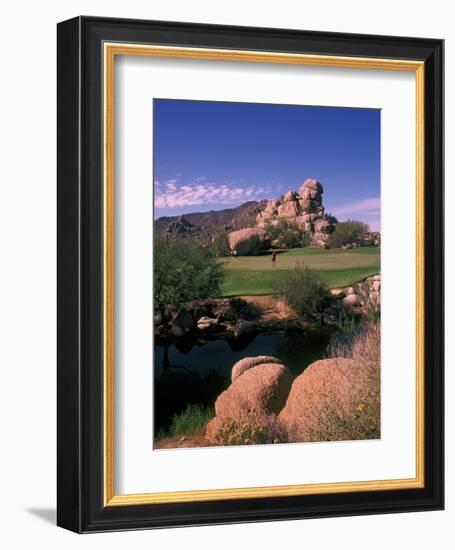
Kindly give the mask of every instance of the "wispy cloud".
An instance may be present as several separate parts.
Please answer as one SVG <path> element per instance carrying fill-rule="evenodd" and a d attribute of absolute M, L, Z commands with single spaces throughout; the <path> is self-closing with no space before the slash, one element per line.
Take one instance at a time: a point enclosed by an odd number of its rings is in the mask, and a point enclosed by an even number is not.
<path fill-rule="evenodd" d="M 360 212 L 380 212 L 380 197 L 371 197 L 373 198 L 368 198 L 332 207 L 331 210 L 334 214 L 339 215 L 345 215 L 356 214 Z"/>
<path fill-rule="evenodd" d="M 264 197 L 270 190 L 264 187 L 257 187 L 253 185 L 245 185 L 241 186 L 229 183 L 205 182 L 205 178 L 199 177 L 192 182 L 180 185 L 175 179 L 170 179 L 164 182 L 155 182 L 155 206 L 158 208 L 176 208 L 188 206 L 198 206 L 213 204 L 231 205 Z"/>
<path fill-rule="evenodd" d="M 371 230 L 379 230 L 380 226 L 380 197 L 372 197 L 357 201 L 333 206 L 328 206 L 326 210 L 342 220 L 348 218 L 352 218 L 369 223 Z"/>

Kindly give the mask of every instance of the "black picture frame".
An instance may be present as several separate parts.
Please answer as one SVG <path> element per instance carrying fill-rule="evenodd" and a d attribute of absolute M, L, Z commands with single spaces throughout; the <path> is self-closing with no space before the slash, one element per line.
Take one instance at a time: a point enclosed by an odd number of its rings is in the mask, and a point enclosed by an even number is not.
<path fill-rule="evenodd" d="M 357 515 L 444 509 L 444 377 L 443 368 L 444 332 L 443 139 L 443 40 L 362 35 L 90 17 L 78 17 L 58 24 L 58 196 L 57 200 L 58 218 L 58 294 L 58 490 L 57 525 L 79 533 L 148 528 Z M 423 488 L 329 494 L 108 507 L 104 505 L 103 420 L 103 222 L 103 172 L 102 43 L 122 42 L 325 55 L 423 61 L 425 70 L 425 152 L 424 327 L 424 382 L 425 484 Z"/>

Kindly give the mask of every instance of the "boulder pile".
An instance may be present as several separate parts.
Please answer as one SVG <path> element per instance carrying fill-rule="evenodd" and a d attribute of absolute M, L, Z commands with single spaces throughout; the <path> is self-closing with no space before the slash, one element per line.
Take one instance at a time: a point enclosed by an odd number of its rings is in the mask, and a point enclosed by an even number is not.
<path fill-rule="evenodd" d="M 256 220 L 258 228 L 263 228 L 268 224 L 277 225 L 281 219 L 285 219 L 291 222 L 295 222 L 300 229 L 308 235 L 311 243 L 315 246 L 322 248 L 326 248 L 328 239 L 335 227 L 332 219 L 326 216 L 322 202 L 323 187 L 319 181 L 310 178 L 305 180 L 303 184 L 297 192 L 289 191 L 284 195 L 277 199 L 267 201 L 263 211 L 258 214 Z"/>
<path fill-rule="evenodd" d="M 341 302 L 342 306 L 346 308 L 372 306 L 380 307 L 381 279 L 381 275 L 377 274 L 366 279 L 352 286 L 341 288 L 335 288 L 330 290 L 333 298 Z"/>

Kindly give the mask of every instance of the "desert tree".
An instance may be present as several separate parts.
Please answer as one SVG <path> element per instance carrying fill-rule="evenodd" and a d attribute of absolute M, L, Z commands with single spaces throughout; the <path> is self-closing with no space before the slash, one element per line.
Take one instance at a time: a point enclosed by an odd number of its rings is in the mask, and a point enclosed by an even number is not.
<path fill-rule="evenodd" d="M 168 239 L 160 238 L 155 240 L 154 253 L 154 291 L 155 305 L 163 317 L 168 307 L 177 307 L 183 303 L 192 300 L 208 298 L 220 294 L 220 288 L 224 275 L 224 269 L 222 264 L 216 257 L 211 247 L 202 245 L 194 240 L 186 239 Z"/>

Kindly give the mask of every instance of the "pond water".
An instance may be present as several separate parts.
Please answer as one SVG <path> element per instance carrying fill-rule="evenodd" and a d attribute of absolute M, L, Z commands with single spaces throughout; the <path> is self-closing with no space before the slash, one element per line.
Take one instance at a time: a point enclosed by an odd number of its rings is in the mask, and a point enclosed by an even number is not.
<path fill-rule="evenodd" d="M 229 386 L 231 373 L 233 365 L 242 358 L 263 355 L 271 355 L 279 358 L 297 376 L 311 363 L 324 357 L 331 335 L 331 330 L 317 332 L 284 332 L 269 334 L 261 334 L 246 340 L 232 340 L 222 339 L 207 341 L 191 339 L 181 339 L 178 343 L 167 346 L 155 344 L 155 435 L 161 429 L 167 428 L 173 415 L 182 411 L 191 403 L 206 405 L 213 405 L 218 395 Z"/>

